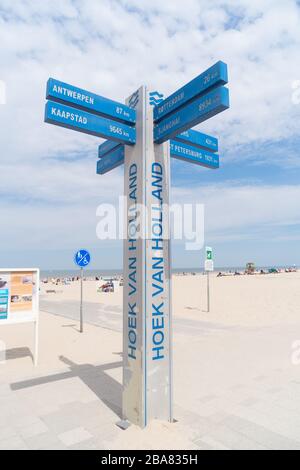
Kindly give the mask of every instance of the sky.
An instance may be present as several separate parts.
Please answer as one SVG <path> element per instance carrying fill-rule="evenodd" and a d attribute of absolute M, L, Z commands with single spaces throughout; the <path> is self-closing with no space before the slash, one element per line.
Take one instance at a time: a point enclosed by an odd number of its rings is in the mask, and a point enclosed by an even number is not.
<path fill-rule="evenodd" d="M 172 188 L 171 193 L 172 202 L 188 202 L 205 204 L 205 244 L 213 247 L 216 266 L 243 266 L 250 260 L 261 266 L 300 264 L 300 57 L 300 3 L 294 0 L 166 0 L 63 0 L 59 2 L 30 0 L 0 0 L 0 91 L 5 86 L 6 100 L 0 107 L 0 208 L 1 214 L 0 267 L 39 267 L 43 269 L 73 269 L 73 254 L 79 248 L 87 248 L 92 252 L 92 269 L 113 269 L 122 267 L 122 243 L 114 241 L 101 241 L 96 237 L 97 207 L 102 203 L 116 203 L 123 190 L 123 167 L 118 168 L 100 178 L 95 172 L 98 145 L 101 139 L 43 123 L 47 78 L 52 77 L 121 102 L 142 84 L 167 96 L 205 70 L 219 60 L 227 62 L 229 75 L 230 109 L 195 128 L 219 138 L 220 169 L 215 171 L 174 160 L 171 167 Z M 183 242 L 174 242 L 172 251 L 174 267 L 203 267 L 203 252 L 187 251 Z"/>

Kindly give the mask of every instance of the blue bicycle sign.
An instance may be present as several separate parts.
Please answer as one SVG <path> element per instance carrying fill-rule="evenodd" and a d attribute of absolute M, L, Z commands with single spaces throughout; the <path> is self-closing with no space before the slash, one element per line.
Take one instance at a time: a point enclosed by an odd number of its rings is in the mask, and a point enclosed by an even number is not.
<path fill-rule="evenodd" d="M 82 268 L 88 266 L 89 262 L 90 264 L 91 258 L 90 253 L 86 250 L 80 249 L 82 250 L 77 251 L 75 255 L 74 260 L 77 265 Z"/>

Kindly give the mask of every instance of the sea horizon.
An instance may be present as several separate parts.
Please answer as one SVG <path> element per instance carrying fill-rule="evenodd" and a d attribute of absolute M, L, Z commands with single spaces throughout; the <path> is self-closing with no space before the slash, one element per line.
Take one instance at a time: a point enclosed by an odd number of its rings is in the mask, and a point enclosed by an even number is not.
<path fill-rule="evenodd" d="M 40 278 L 49 278 L 72 277 L 76 277 L 80 276 L 80 269 L 73 268 L 75 269 L 40 269 Z M 118 268 L 112 269 L 84 269 L 84 277 L 101 277 L 118 276 L 123 274 L 123 269 Z M 188 267 L 172 267 L 172 273 L 203 273 L 205 268 Z M 240 271 L 245 271 L 245 266 L 236 266 L 215 266 L 214 272 L 223 271 L 231 272 Z M 275 264 L 267 266 L 263 265 L 262 266 L 258 265 L 254 268 L 257 270 L 267 270 L 273 268 L 277 269 L 294 268 L 299 267 L 295 265 L 277 265 Z"/>

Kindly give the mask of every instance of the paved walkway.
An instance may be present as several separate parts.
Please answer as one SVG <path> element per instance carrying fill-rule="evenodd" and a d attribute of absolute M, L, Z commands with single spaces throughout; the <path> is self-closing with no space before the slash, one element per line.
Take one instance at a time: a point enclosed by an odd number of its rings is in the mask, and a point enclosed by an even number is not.
<path fill-rule="evenodd" d="M 122 331 L 122 309 L 119 305 L 112 306 L 97 302 L 84 302 L 84 321 L 88 323 L 102 327 L 111 330 L 118 331 Z M 41 295 L 40 308 L 45 312 L 66 317 L 67 318 L 77 321 L 79 317 L 79 302 L 76 300 L 66 300 L 57 302 L 52 300 L 44 299 Z"/>
<path fill-rule="evenodd" d="M 84 302 L 84 322 L 106 329 L 119 332 L 122 332 L 122 308 L 117 305 L 108 305 L 97 302 Z M 238 331 L 240 328 L 236 326 L 219 324 L 214 322 L 197 320 L 197 321 L 185 318 L 178 318 L 174 318 L 174 328 L 179 333 L 195 335 L 202 334 L 210 334 L 217 330 L 233 330 Z M 77 321 L 79 317 L 79 304 L 77 300 L 66 300 L 57 302 L 52 300 L 48 300 L 41 297 L 40 306 L 43 311 L 51 314 L 65 317 Z"/>
<path fill-rule="evenodd" d="M 300 449 L 300 365 L 293 365 L 291 359 L 293 342 L 300 339 L 300 325 L 280 325 L 262 328 L 231 327 L 209 322 L 189 320 L 184 321 L 175 319 L 174 356 L 175 417 L 179 421 L 174 424 L 154 423 L 146 430 L 142 431 L 132 425 L 127 431 L 121 431 L 115 424 L 121 414 L 121 355 L 115 351 L 113 360 L 100 363 L 79 363 L 73 358 L 60 356 L 61 369 L 44 374 L 39 371 L 33 372 L 21 380 L 8 378 L 4 364 L 0 366 L 0 449 L 83 449 L 152 448 L 243 449 Z M 67 341 L 74 341 L 78 332 L 64 328 Z M 9 360 L 13 362 L 26 354 L 26 348 L 14 356 L 13 351 L 9 352 Z M 113 334 L 102 328 L 96 328 L 101 343 L 102 336 Z M 121 338 L 117 320 L 105 326 L 118 330 L 116 334 Z M 56 324 L 61 329 L 66 326 L 66 320 L 58 318 Z M 43 314 L 41 319 L 51 317 L 48 321 L 53 322 L 55 317 Z M 53 354 L 59 353 L 53 340 Z M 81 341 L 89 342 L 88 333 Z"/>

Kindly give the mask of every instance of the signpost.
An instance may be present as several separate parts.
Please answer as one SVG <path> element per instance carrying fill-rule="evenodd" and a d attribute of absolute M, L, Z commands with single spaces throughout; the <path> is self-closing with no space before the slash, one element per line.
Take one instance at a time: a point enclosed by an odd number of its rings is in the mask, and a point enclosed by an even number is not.
<path fill-rule="evenodd" d="M 219 168 L 218 142 L 216 138 L 189 129 L 229 107 L 229 92 L 223 85 L 227 83 L 227 66 L 221 61 L 216 64 L 164 100 L 161 95 L 142 86 L 129 97 L 124 105 L 52 79 L 48 81 L 45 121 L 57 125 L 107 139 L 98 149 L 97 173 L 102 175 L 124 163 L 124 188 L 127 204 L 125 219 L 126 235 L 124 242 L 123 336 L 123 420 L 119 425 L 125 429 L 128 421 L 144 428 L 154 418 L 173 422 L 172 333 L 170 245 L 169 220 L 170 156 L 213 169 Z M 88 259 L 81 249 L 76 256 L 81 263 Z M 82 321 L 82 303 L 81 299 L 81 325 Z"/>
<path fill-rule="evenodd" d="M 205 271 L 206 271 L 207 275 L 207 311 L 210 312 L 210 292 L 209 277 L 209 273 L 214 271 L 213 253 L 211 247 L 206 247 Z"/>
<path fill-rule="evenodd" d="M 75 253 L 74 260 L 76 264 L 80 267 L 81 276 L 80 277 L 80 333 L 84 332 L 83 331 L 83 268 L 88 266 L 91 260 L 90 253 L 86 250 L 80 250 Z"/>

